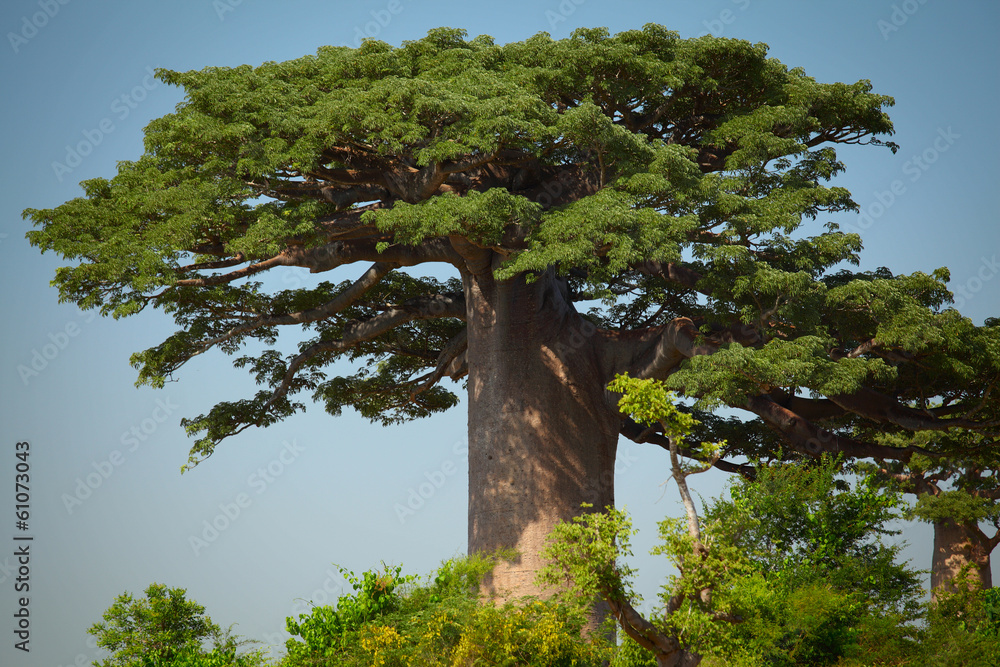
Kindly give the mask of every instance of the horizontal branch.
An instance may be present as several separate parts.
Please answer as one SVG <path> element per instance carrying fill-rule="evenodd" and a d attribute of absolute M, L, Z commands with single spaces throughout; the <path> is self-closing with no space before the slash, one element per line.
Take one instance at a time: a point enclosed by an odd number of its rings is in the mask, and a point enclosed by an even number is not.
<path fill-rule="evenodd" d="M 817 399 L 807 398 L 791 394 L 779 389 L 770 392 L 769 396 L 780 405 L 810 421 L 820 421 L 845 415 L 847 410 L 828 399 Z"/>
<path fill-rule="evenodd" d="M 241 264 L 247 260 L 242 252 L 233 257 L 223 260 L 214 261 L 189 264 L 178 268 L 178 272 L 186 272 L 200 270 L 207 270 L 223 268 L 227 268 Z"/>
<path fill-rule="evenodd" d="M 670 440 L 661 433 L 644 427 L 627 416 L 623 419 L 619 433 L 637 444 L 651 444 L 656 445 L 668 451 L 670 450 Z M 721 459 L 712 457 L 710 462 L 713 467 L 725 472 L 738 474 L 749 479 L 755 478 L 756 472 L 752 465 L 738 464 Z M 700 460 L 695 452 L 685 447 L 678 447 L 679 454 L 695 460 Z"/>
<path fill-rule="evenodd" d="M 770 396 L 759 395 L 750 397 L 742 407 L 747 410 L 756 414 L 785 437 L 794 450 L 814 457 L 824 453 L 841 454 L 854 458 L 865 458 L 898 460 L 906 462 L 915 454 L 921 454 L 935 459 L 942 456 L 919 446 L 895 447 L 866 442 L 840 436 L 820 427 L 773 400 Z"/>
<path fill-rule="evenodd" d="M 616 372 L 628 372 L 631 376 L 639 378 L 663 378 L 680 366 L 682 361 L 697 355 L 713 353 L 717 347 L 708 343 L 690 318 L 679 317 L 666 324 L 618 335 L 613 340 L 612 346 L 615 350 L 618 362 Z"/>
<path fill-rule="evenodd" d="M 738 342 L 744 345 L 755 345 L 761 342 L 760 336 L 754 328 L 741 324 L 736 324 L 730 327 L 714 326 L 709 333 L 702 333 L 690 318 L 679 317 L 666 324 L 624 332 L 608 332 L 606 338 L 606 362 L 610 371 L 609 375 L 625 372 L 634 377 L 663 379 L 676 370 L 684 360 L 695 356 L 712 354 L 724 344 Z"/>
<path fill-rule="evenodd" d="M 964 428 L 978 430 L 1000 425 L 996 422 L 980 422 L 965 418 L 940 419 L 934 415 L 908 407 L 889 397 L 867 388 L 862 388 L 851 394 L 829 395 L 830 401 L 850 412 L 880 423 L 890 423 L 911 431 L 925 430 L 942 431 L 952 428 Z"/>
<path fill-rule="evenodd" d="M 697 284 L 702 278 L 701 274 L 681 264 L 673 262 L 662 262 L 650 260 L 646 260 L 633 265 L 633 268 L 641 274 L 659 277 L 687 288 L 709 295 L 708 291 L 698 289 Z"/>
<path fill-rule="evenodd" d="M 175 281 L 174 286 L 203 287 L 208 287 L 221 285 L 252 276 L 256 274 L 287 263 L 280 254 L 267 259 L 247 266 L 238 270 L 224 274 L 218 274 L 201 278 L 183 279 Z"/>
<path fill-rule="evenodd" d="M 328 271 L 340 266 L 361 261 L 388 262 L 401 266 L 413 266 L 425 263 L 439 262 L 461 267 L 462 259 L 445 238 L 430 238 L 417 245 L 394 243 L 379 251 L 377 238 L 366 238 L 353 240 L 338 240 L 316 248 L 300 248 L 291 253 L 293 260 L 291 265 L 310 269 L 314 273 Z"/>
<path fill-rule="evenodd" d="M 343 265 L 364 261 L 380 262 L 400 266 L 413 266 L 424 263 L 439 262 L 461 266 L 462 258 L 454 250 L 446 239 L 434 238 L 417 245 L 393 244 L 380 252 L 378 246 L 379 238 L 366 237 L 361 239 L 336 240 L 321 246 L 308 248 L 301 245 L 291 245 L 275 256 L 228 273 L 196 278 L 178 280 L 173 285 L 193 287 L 212 287 L 233 282 L 279 266 L 307 268 L 314 273 L 329 271 Z"/>

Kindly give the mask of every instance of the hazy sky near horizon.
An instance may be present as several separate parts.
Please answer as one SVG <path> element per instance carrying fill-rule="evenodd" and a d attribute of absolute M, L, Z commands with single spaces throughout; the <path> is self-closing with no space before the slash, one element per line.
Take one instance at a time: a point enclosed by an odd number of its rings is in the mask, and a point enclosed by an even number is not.
<path fill-rule="evenodd" d="M 397 45 L 439 26 L 459 27 L 506 43 L 545 31 L 560 39 L 577 27 L 605 26 L 614 32 L 658 22 L 688 38 L 708 33 L 768 43 L 771 55 L 825 82 L 871 79 L 875 92 L 892 95 L 898 153 L 872 146 L 838 149 L 848 169 L 836 182 L 851 190 L 863 213 L 830 217 L 864 238 L 863 268 L 886 266 L 899 273 L 948 267 L 964 313 L 977 322 L 1000 313 L 1000 233 L 997 202 L 998 95 L 1000 4 L 941 0 L 854 0 L 838 3 L 748 0 L 599 2 L 595 0 L 511 0 L 501 3 L 407 0 L 348 2 L 232 0 L 135 1 L 7 0 L 0 9 L 0 75 L 3 87 L 0 234 L 0 426 L 0 664 L 11 667 L 86 664 L 104 655 L 88 643 L 87 629 L 123 590 L 139 594 L 152 581 L 186 588 L 217 622 L 253 639 L 278 645 L 284 637 L 284 617 L 302 610 L 307 599 L 322 603 L 342 584 L 332 562 L 360 571 L 385 560 L 421 574 L 466 548 L 465 408 L 392 429 L 375 426 L 353 414 L 332 418 L 317 408 L 266 430 L 251 430 L 225 443 L 208 462 L 181 476 L 190 442 L 178 422 L 255 391 L 247 374 L 217 352 L 196 358 L 164 390 L 136 389 L 129 354 L 157 344 L 175 328 L 160 312 L 113 321 L 59 302 L 49 282 L 61 259 L 28 246 L 22 209 L 52 207 L 81 194 L 79 180 L 114 174 L 116 162 L 141 155 L 143 126 L 181 102 L 183 93 L 150 77 L 153 68 L 185 70 L 294 59 L 327 44 L 352 46 L 364 35 Z M 661 450 L 621 443 L 616 498 L 635 516 L 639 588 L 650 601 L 667 569 L 648 555 L 659 517 L 680 514 Z M 14 649 L 15 535 L 31 534 L 31 654 Z M 14 444 L 30 441 L 31 519 L 26 533 L 14 529 Z M 908 554 L 920 568 L 930 564 L 927 528 L 907 524 Z M 692 481 L 705 498 L 721 493 L 722 475 Z M 422 490 L 426 497 L 413 515 L 401 516 L 397 509 Z M 333 278 L 346 279 L 359 270 L 350 266 Z"/>

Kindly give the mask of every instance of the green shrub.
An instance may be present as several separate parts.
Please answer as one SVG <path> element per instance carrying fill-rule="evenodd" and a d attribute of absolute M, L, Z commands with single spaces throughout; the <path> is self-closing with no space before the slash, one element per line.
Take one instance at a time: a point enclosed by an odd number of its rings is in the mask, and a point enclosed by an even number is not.
<path fill-rule="evenodd" d="M 500 605 L 479 598 L 479 580 L 494 567 L 497 558 L 470 557 L 446 561 L 422 586 L 415 576 L 400 576 L 400 567 L 367 572 L 359 577 L 345 571 L 355 593 L 341 597 L 336 606 L 315 607 L 309 615 L 301 615 L 298 620 L 288 619 L 288 630 L 295 636 L 287 642 L 288 654 L 282 664 L 286 667 L 300 667 L 320 665 L 393 667 L 406 665 L 435 666 L 455 665 L 598 666 L 611 657 L 614 649 L 601 635 L 589 640 L 581 635 L 585 617 L 554 601 L 531 600 Z M 642 663 L 619 663 L 623 666 Z"/>

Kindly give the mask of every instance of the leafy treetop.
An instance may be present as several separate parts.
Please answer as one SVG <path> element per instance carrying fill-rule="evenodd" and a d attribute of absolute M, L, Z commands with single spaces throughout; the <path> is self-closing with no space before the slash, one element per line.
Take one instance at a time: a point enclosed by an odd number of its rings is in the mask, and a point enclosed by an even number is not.
<path fill-rule="evenodd" d="M 253 425 L 267 425 L 305 408 L 293 396 L 306 390 L 333 415 L 348 406 L 384 424 L 424 416 L 456 405 L 457 397 L 440 381 L 468 374 L 465 286 L 472 276 L 534 280 L 558 276 L 570 301 L 594 306 L 587 316 L 601 331 L 616 373 L 665 378 L 708 408 L 723 403 L 753 412 L 799 451 L 909 457 L 919 447 L 896 448 L 850 437 L 850 425 L 861 422 L 906 430 L 981 429 L 1000 420 L 991 388 L 1000 374 L 1000 333 L 995 326 L 977 327 L 950 308 L 947 270 L 901 275 L 834 270 L 858 261 L 859 235 L 805 223 L 827 213 L 857 209 L 847 190 L 828 184 L 842 169 L 836 144 L 873 144 L 891 147 L 890 97 L 873 93 L 869 82 L 824 84 L 767 56 L 766 45 L 709 36 L 686 40 L 656 24 L 611 35 L 604 29 L 581 29 L 562 41 L 542 34 L 505 46 L 446 27 L 398 47 L 368 39 L 359 48 L 327 47 L 297 60 L 184 72 L 158 70 L 157 77 L 187 93 L 175 112 L 149 123 L 142 157 L 120 163 L 117 176 L 83 181 L 84 196 L 52 209 L 29 209 L 31 244 L 74 261 L 54 278 L 61 298 L 115 317 L 130 316 L 151 305 L 172 315 L 180 328 L 160 344 L 132 356 L 142 385 L 162 386 L 185 362 L 215 346 L 236 358 L 263 388 L 254 396 L 220 404 L 185 424 L 196 440 L 191 461 L 210 455 L 218 441 Z M 282 289 L 268 276 L 290 266 L 321 274 L 358 261 L 371 263 L 354 281 L 300 281 L 301 287 Z M 300 327 L 306 338 L 288 355 L 275 348 L 281 327 Z M 454 267 L 464 282 L 418 276 L 418 267 L 432 262 Z M 358 363 L 355 372 L 341 375 L 340 359 Z"/>

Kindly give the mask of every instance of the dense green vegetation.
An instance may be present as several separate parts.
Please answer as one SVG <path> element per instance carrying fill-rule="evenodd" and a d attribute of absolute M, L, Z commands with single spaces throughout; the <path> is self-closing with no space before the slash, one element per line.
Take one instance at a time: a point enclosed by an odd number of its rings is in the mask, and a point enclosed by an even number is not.
<path fill-rule="evenodd" d="M 667 518 L 658 526 L 662 542 L 656 551 L 677 569 L 646 616 L 654 631 L 674 637 L 706 667 L 766 665 L 879 665 L 992 667 L 1000 663 L 1000 596 L 994 588 L 983 592 L 972 586 L 941 597 L 933 606 L 923 601 L 917 573 L 898 559 L 899 547 L 884 542 L 888 523 L 902 506 L 900 496 L 869 478 L 841 474 L 836 460 L 820 463 L 757 464 L 755 479 L 736 477 L 726 493 L 705 503 L 700 538 L 702 551 L 695 552 L 684 520 Z M 403 575 L 402 567 L 381 566 L 358 575 L 341 570 L 353 589 L 334 605 L 314 607 L 308 614 L 286 620 L 290 638 L 283 656 L 266 656 L 258 650 L 241 651 L 238 639 L 223 635 L 198 604 L 184 600 L 183 590 L 151 585 L 144 600 L 124 593 L 91 631 L 113 655 L 101 667 L 258 667 L 452 665 L 598 666 L 631 667 L 656 664 L 652 653 L 623 631 L 618 642 L 610 642 L 608 628 L 586 631 L 585 624 L 594 595 L 611 596 L 639 606 L 639 596 L 630 588 L 629 537 L 635 532 L 626 513 L 612 509 L 586 515 L 557 528 L 548 550 L 552 565 L 541 577 L 554 581 L 569 573 L 573 581 L 555 598 L 498 604 L 480 598 L 478 582 L 503 555 L 451 559 L 428 576 Z"/>
<path fill-rule="evenodd" d="M 769 666 L 956 665 L 994 667 L 1000 660 L 1000 597 L 995 589 L 982 590 L 972 565 L 930 604 L 923 601 L 918 572 L 899 560 L 901 547 L 884 539 L 897 534 L 888 524 L 910 510 L 899 491 L 881 482 L 874 472 L 854 473 L 839 459 L 759 462 L 731 481 L 726 493 L 705 503 L 699 514 L 686 479 L 710 467 L 683 461 L 681 446 L 699 460 L 717 456 L 725 443 L 696 443 L 692 435 L 699 424 L 658 381 L 620 376 L 609 386 L 620 395 L 621 410 L 645 425 L 659 424 L 669 443 L 672 472 L 685 507 L 686 519 L 666 518 L 659 525 L 660 545 L 653 549 L 677 571 L 662 588 L 656 605 L 644 614 L 632 582 L 630 539 L 636 532 L 626 512 L 610 507 L 557 524 L 542 555 L 548 564 L 537 577 L 552 595 L 502 603 L 482 597 L 480 583 L 508 553 L 449 560 L 427 579 L 402 574 L 401 565 L 360 574 L 340 569 L 354 592 L 287 621 L 287 653 L 276 662 L 279 667 L 437 665 L 614 666 Z M 186 601 L 181 590 L 153 584 L 142 601 L 123 593 L 92 631 L 113 654 L 104 667 L 167 665 L 255 667 L 269 662 L 259 651 L 237 655 L 238 641 L 222 634 L 198 604 Z M 595 628 L 590 621 L 597 597 L 610 609 L 603 626 Z M 199 648 L 199 640 L 215 639 L 211 652 Z"/>

